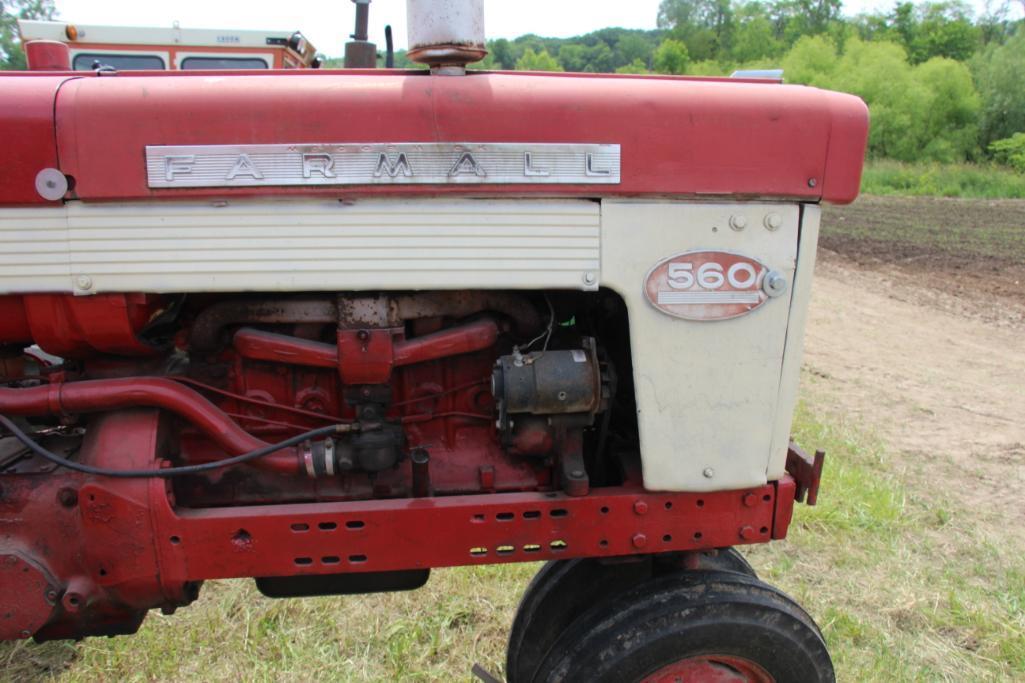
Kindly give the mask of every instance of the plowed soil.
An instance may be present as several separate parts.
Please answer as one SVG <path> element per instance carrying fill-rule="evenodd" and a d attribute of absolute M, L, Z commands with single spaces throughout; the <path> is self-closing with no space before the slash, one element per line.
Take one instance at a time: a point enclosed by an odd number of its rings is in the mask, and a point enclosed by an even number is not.
<path fill-rule="evenodd" d="M 901 455 L 909 476 L 939 496 L 947 496 L 978 513 L 995 535 L 1025 539 L 1025 363 L 1025 201 L 1006 201 L 863 197 L 850 207 L 826 207 L 806 345 L 804 393 L 814 403 L 855 417 Z"/>

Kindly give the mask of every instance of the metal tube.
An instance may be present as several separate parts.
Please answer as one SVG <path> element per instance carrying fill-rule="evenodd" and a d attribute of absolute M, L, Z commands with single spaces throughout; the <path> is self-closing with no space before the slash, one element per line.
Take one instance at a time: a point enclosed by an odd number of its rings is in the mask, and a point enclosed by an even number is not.
<path fill-rule="evenodd" d="M 410 457 L 412 472 L 412 488 L 414 497 L 428 497 L 432 495 L 430 479 L 429 464 L 430 459 L 429 452 L 423 448 L 416 448 L 410 453 Z"/>
<path fill-rule="evenodd" d="M 268 443 L 249 434 L 219 408 L 197 392 L 169 379 L 132 377 L 64 383 L 25 388 L 0 388 L 0 413 L 8 415 L 34 415 L 100 412 L 110 410 L 141 407 L 161 408 L 177 414 L 199 430 L 229 454 L 238 455 L 265 447 Z M 254 462 L 254 466 L 289 474 L 301 471 L 297 452 L 294 448 Z"/>

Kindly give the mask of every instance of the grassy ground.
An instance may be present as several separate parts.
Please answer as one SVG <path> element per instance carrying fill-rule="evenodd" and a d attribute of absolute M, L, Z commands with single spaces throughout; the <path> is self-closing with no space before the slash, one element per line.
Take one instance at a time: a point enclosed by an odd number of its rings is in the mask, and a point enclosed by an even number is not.
<path fill-rule="evenodd" d="M 861 192 L 878 195 L 927 196 L 981 198 L 1025 198 L 1025 175 L 1001 166 L 966 164 L 910 164 L 888 160 L 877 160 L 866 163 Z"/>
<path fill-rule="evenodd" d="M 1025 563 L 1019 553 L 981 535 L 969 511 L 948 507 L 940 490 L 918 490 L 881 445 L 834 416 L 820 416 L 807 406 L 798 411 L 796 433 L 805 444 L 829 450 L 823 494 L 818 507 L 799 509 L 788 541 L 750 550 L 749 556 L 763 577 L 794 595 L 818 619 L 828 640 L 842 681 L 993 681 L 1025 678 Z M 169 618 L 152 613 L 137 637 L 39 645 L 23 643 L 0 645 L 0 680 L 54 679 L 62 681 L 267 680 L 466 680 L 475 661 L 498 674 L 503 667 L 505 637 L 520 593 L 536 568 L 535 564 L 437 571 L 422 591 L 381 596 L 275 601 L 260 597 L 247 581 L 208 583 L 198 603 Z"/>

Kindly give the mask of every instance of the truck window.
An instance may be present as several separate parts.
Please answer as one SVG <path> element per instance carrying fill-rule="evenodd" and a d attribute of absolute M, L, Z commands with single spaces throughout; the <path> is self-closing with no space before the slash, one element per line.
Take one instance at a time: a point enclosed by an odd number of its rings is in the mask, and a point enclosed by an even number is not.
<path fill-rule="evenodd" d="M 112 67 L 118 70 L 164 70 L 166 67 L 163 59 L 157 55 L 129 54 L 80 53 L 74 56 L 73 65 L 73 70 L 93 70 L 97 64 Z"/>
<path fill-rule="evenodd" d="M 210 69 L 222 70 L 227 69 L 267 69 L 268 65 L 263 59 L 257 58 L 229 57 L 188 57 L 181 62 L 180 69 L 185 70 Z"/>

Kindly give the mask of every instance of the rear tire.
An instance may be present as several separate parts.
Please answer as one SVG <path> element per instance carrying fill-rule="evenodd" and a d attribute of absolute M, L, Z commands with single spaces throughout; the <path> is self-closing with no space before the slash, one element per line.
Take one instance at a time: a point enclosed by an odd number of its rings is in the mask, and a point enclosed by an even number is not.
<path fill-rule="evenodd" d="M 562 681 L 654 682 L 743 681 L 750 683 L 834 683 L 835 675 L 825 642 L 811 618 L 786 595 L 756 579 L 736 572 L 688 572 L 654 579 L 592 609 L 576 619 L 568 630 L 556 641 L 535 674 L 533 681 L 557 682 Z"/>
<path fill-rule="evenodd" d="M 509 683 L 519 683 L 533 680 L 534 673 L 554 643 L 577 618 L 598 603 L 607 601 L 657 576 L 690 571 L 673 562 L 673 556 L 654 556 L 623 562 L 587 558 L 548 562 L 536 574 L 524 592 L 510 632 L 507 652 L 506 675 Z M 755 570 L 738 551 L 731 547 L 700 553 L 697 557 L 697 569 L 702 570 L 733 571 L 756 578 Z"/>

